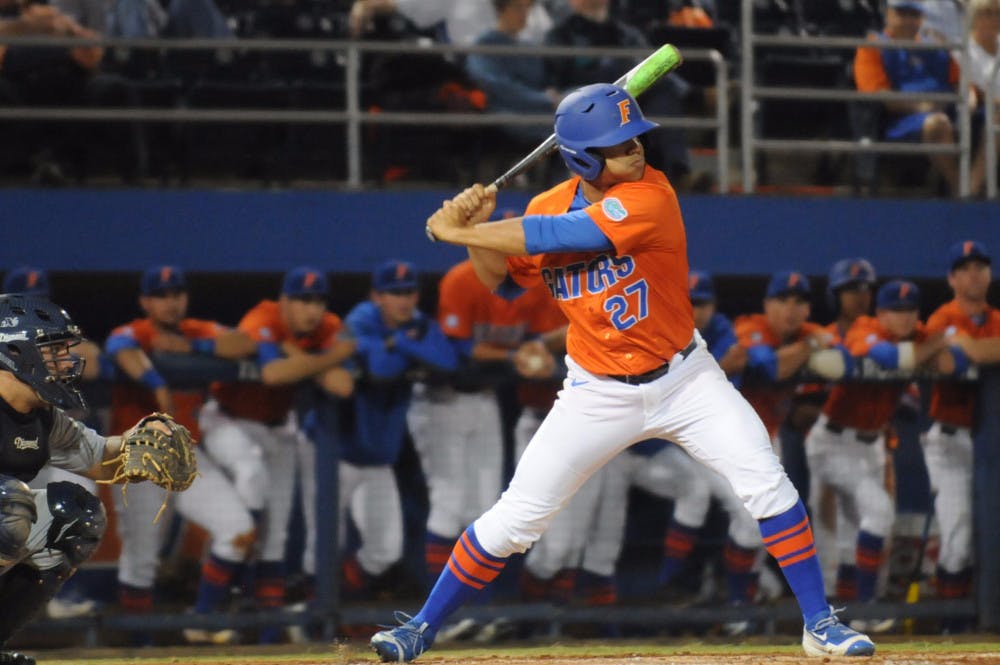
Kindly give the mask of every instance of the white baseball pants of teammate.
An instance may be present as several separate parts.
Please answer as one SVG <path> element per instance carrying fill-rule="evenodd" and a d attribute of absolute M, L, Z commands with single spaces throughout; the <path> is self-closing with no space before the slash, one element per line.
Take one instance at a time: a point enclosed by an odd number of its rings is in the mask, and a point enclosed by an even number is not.
<path fill-rule="evenodd" d="M 543 536 L 532 546 L 525 559 L 525 568 L 535 577 L 542 580 L 550 580 L 562 570 L 581 568 L 595 574 L 607 577 L 613 576 L 623 540 L 627 507 L 627 480 L 628 462 L 624 456 L 618 456 L 588 479 L 559 514 L 553 518 Z M 526 407 L 515 426 L 515 451 L 520 459 L 543 420 L 544 414 Z"/>
<path fill-rule="evenodd" d="M 924 454 L 932 491 L 936 493 L 934 508 L 941 532 L 941 542 L 938 563 L 943 570 L 950 573 L 961 573 L 972 564 L 972 512 L 973 446 L 971 434 L 969 428 L 951 428 L 936 421 L 922 438 Z"/>
<path fill-rule="evenodd" d="M 361 546 L 355 555 L 361 568 L 371 576 L 380 575 L 401 558 L 403 553 L 404 533 L 401 502 L 392 466 L 358 466 L 342 461 L 339 464 L 339 543 L 343 544 L 346 539 L 347 516 L 348 510 L 361 536 Z"/>
<path fill-rule="evenodd" d="M 807 436 L 805 446 L 811 481 L 818 487 L 820 483 L 827 483 L 836 491 L 848 516 L 854 518 L 860 529 L 876 536 L 884 538 L 890 535 L 895 515 L 894 502 L 886 490 L 884 479 L 886 460 L 884 437 L 880 435 L 873 441 L 867 442 L 858 439 L 856 430 L 845 428 L 839 433 L 827 428 L 828 418 L 821 414 Z M 818 541 L 823 534 L 814 533 L 814 538 Z"/>
<path fill-rule="evenodd" d="M 669 373 L 647 384 L 629 385 L 605 376 L 592 374 L 567 357 L 568 374 L 555 405 L 527 447 L 508 489 L 491 509 L 475 522 L 475 535 L 486 552 L 499 558 L 527 550 L 543 533 L 552 519 L 593 473 L 634 442 L 649 438 L 661 438 L 677 442 L 696 459 L 724 475 L 755 520 L 779 515 L 795 505 L 799 497 L 773 451 L 766 429 L 747 401 L 733 388 L 699 336 L 697 348 L 685 359 L 681 354 L 674 355 Z"/>
<path fill-rule="evenodd" d="M 407 415 L 407 423 L 427 482 L 430 508 L 427 525 L 428 532 L 440 537 L 458 537 L 467 525 L 496 501 L 501 491 L 503 459 L 502 426 L 498 401 L 493 390 L 465 393 L 446 387 L 430 387 L 417 384 Z"/>
<path fill-rule="evenodd" d="M 316 569 L 317 510 L 316 501 L 316 455 L 315 444 L 300 430 L 297 434 L 297 447 L 298 479 L 304 526 L 305 531 L 302 558 L 302 570 L 308 575 L 315 575 Z"/>
<path fill-rule="evenodd" d="M 151 588 L 154 583 L 165 528 L 170 524 L 170 517 L 173 509 L 187 520 L 204 528 L 211 536 L 210 552 L 225 561 L 239 562 L 244 560 L 252 543 L 253 521 L 249 511 L 223 472 L 198 445 L 194 450 L 199 474 L 187 491 L 166 495 L 165 490 L 149 482 L 130 484 L 124 497 L 119 488 L 113 488 L 113 493 L 119 535 L 122 547 L 118 565 L 118 580 L 133 587 Z M 165 499 L 169 500 L 168 511 L 154 524 L 154 520 Z"/>
<path fill-rule="evenodd" d="M 746 549 L 761 548 L 763 544 L 757 522 L 747 511 L 743 503 L 735 494 L 732 487 L 721 475 L 698 463 L 678 447 L 670 445 L 650 457 L 633 456 L 631 480 L 633 484 L 656 496 L 672 499 L 674 503 L 673 518 L 684 526 L 695 528 L 703 526 L 707 518 L 712 498 L 717 500 L 729 517 L 728 534 L 735 544 Z"/>
<path fill-rule="evenodd" d="M 259 556 L 262 561 L 283 561 L 294 492 L 296 463 L 297 429 L 293 418 L 289 417 L 289 423 L 271 426 L 258 422 L 230 416 L 221 411 L 216 401 L 210 400 L 202 409 L 199 420 L 203 435 L 202 446 L 224 472 L 228 474 L 239 497 L 250 511 L 263 511 L 262 533 L 258 533 L 259 543 Z"/>
<path fill-rule="evenodd" d="M 836 490 L 825 483 L 812 479 L 810 485 L 809 508 L 814 537 L 824 579 L 824 584 L 827 589 L 836 589 L 839 565 L 844 564 L 855 567 L 857 542 L 859 527 L 856 513 L 852 512 L 853 506 L 846 506 L 844 500 Z"/>

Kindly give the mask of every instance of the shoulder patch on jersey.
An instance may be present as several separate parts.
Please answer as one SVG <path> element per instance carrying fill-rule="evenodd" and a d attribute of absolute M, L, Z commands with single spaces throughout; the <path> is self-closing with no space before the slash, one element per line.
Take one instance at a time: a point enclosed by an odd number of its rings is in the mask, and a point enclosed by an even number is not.
<path fill-rule="evenodd" d="M 457 327 L 459 323 L 459 317 L 455 314 L 448 314 L 445 319 L 445 327 L 450 329 Z"/>
<path fill-rule="evenodd" d="M 268 327 L 264 327 L 259 330 L 260 337 L 265 340 L 272 340 L 273 336 L 271 329 Z"/>
<path fill-rule="evenodd" d="M 620 200 L 614 197 L 604 198 L 601 205 L 604 213 L 609 219 L 617 222 L 623 220 L 628 216 L 628 212 L 620 201 Z"/>
<path fill-rule="evenodd" d="M 763 341 L 763 337 L 762 333 L 758 331 L 751 332 L 751 341 L 755 343 L 760 343 Z"/>

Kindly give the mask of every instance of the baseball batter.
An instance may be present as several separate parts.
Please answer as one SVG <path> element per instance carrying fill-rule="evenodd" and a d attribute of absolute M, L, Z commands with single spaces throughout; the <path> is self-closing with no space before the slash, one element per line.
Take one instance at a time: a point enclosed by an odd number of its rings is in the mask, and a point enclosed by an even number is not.
<path fill-rule="evenodd" d="M 186 275 L 178 266 L 159 265 L 146 269 L 141 278 L 139 304 L 146 316 L 114 328 L 106 343 L 106 351 L 127 379 L 116 381 L 112 391 L 111 432 L 122 433 L 144 414 L 154 410 L 170 413 L 198 439 L 197 415 L 204 402 L 207 387 L 179 389 L 171 387 L 153 366 L 148 354 L 154 351 L 210 355 L 233 359 L 254 353 L 257 345 L 245 334 L 226 328 L 215 322 L 187 317 L 188 295 Z M 142 613 L 152 611 L 153 589 L 164 525 L 170 521 L 156 519 L 165 499 L 163 491 L 150 484 L 136 486 L 128 493 L 127 506 L 121 493 L 113 493 L 122 548 L 118 564 L 119 602 L 124 611 Z M 187 491 L 170 497 L 180 515 L 206 529 L 211 536 L 210 559 L 204 564 L 203 576 L 212 574 L 211 558 L 234 561 L 243 561 L 256 537 L 250 512 L 222 471 L 199 446 L 196 450 L 199 475 Z M 205 630 L 187 629 L 184 636 L 190 641 L 231 641 L 236 632 L 228 630 L 210 634 Z"/>
<path fill-rule="evenodd" d="M 722 372 L 695 329 L 688 292 L 686 236 L 675 192 L 663 173 L 647 165 L 638 136 L 657 125 L 645 119 L 634 99 L 622 87 L 597 83 L 569 94 L 556 110 L 555 131 L 560 152 L 575 176 L 531 200 L 525 216 L 486 224 L 495 207 L 495 197 L 480 184 L 469 188 L 439 208 L 427 221 L 427 232 L 442 241 L 467 247 L 476 273 L 489 288 L 508 295 L 544 282 L 570 322 L 567 339 L 567 378 L 556 402 L 520 460 L 511 483 L 495 505 L 465 530 L 422 609 L 397 627 L 376 633 L 370 643 L 384 661 L 411 661 L 429 648 L 445 618 L 496 579 L 510 555 L 527 550 L 555 515 L 594 472 L 635 441 L 661 437 L 675 442 L 726 478 L 760 527 L 766 548 L 777 559 L 799 603 L 804 618 L 803 647 L 809 655 L 870 655 L 875 644 L 839 621 L 827 603 L 806 510 L 772 450 L 766 428 Z"/>
<path fill-rule="evenodd" d="M 940 597 L 951 598 L 965 597 L 970 592 L 972 579 L 972 465 L 973 461 L 971 429 L 976 401 L 974 384 L 940 381 L 934 387 L 930 409 L 933 424 L 923 439 L 925 459 L 932 488 L 936 493 L 934 506 L 941 532 L 941 541 L 937 574 L 937 590 Z M 945 334 L 951 354 L 945 352 L 946 364 L 942 369 L 960 374 L 972 363 L 1000 363 L 1000 312 L 988 305 L 986 297 L 992 277 L 991 258 L 985 245 L 978 241 L 969 240 L 954 244 L 948 252 L 948 282 L 955 297 L 934 312 L 927 322 L 927 332 Z"/>

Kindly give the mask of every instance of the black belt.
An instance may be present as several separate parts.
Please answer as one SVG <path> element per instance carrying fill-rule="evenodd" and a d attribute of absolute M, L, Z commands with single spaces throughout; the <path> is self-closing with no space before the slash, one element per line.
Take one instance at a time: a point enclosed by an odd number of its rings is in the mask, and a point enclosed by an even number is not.
<path fill-rule="evenodd" d="M 637 375 L 606 375 L 610 378 L 631 385 L 638 385 L 648 383 L 660 378 L 668 373 L 670 369 L 670 361 L 664 362 L 664 364 L 645 373 Z M 679 352 L 681 356 L 681 360 L 686 359 L 697 347 L 697 339 L 693 339 L 684 349 Z"/>
<path fill-rule="evenodd" d="M 880 436 L 878 432 L 871 432 L 855 431 L 855 438 L 864 443 L 871 444 L 878 440 L 879 436 Z M 829 431 L 836 434 L 844 433 L 845 427 L 829 421 L 825 424 L 825 428 Z"/>
<path fill-rule="evenodd" d="M 940 426 L 940 431 L 947 435 L 955 435 L 958 431 L 958 427 L 951 425 L 947 425 L 942 423 Z"/>

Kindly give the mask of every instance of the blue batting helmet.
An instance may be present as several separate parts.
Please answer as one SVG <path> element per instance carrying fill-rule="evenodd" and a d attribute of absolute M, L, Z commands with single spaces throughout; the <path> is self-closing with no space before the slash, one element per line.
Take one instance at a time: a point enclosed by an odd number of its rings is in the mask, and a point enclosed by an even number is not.
<path fill-rule="evenodd" d="M 845 258 L 834 263 L 829 272 L 827 287 L 827 297 L 830 308 L 836 312 L 838 305 L 837 292 L 844 287 L 855 284 L 866 284 L 870 288 L 875 285 L 877 278 L 876 272 L 872 264 L 864 258 Z"/>
<path fill-rule="evenodd" d="M 592 84 L 578 89 L 564 98 L 556 110 L 554 127 L 558 148 L 568 168 L 586 180 L 594 180 L 600 175 L 605 162 L 601 156 L 589 151 L 590 149 L 614 146 L 648 131 L 659 125 L 645 119 L 640 108 L 633 97 L 621 87 L 610 84 Z"/>

